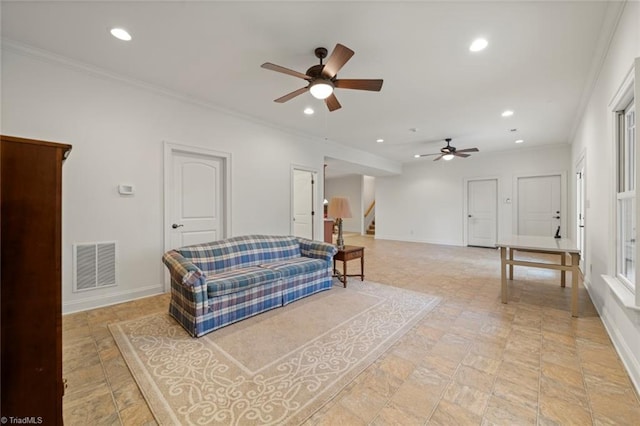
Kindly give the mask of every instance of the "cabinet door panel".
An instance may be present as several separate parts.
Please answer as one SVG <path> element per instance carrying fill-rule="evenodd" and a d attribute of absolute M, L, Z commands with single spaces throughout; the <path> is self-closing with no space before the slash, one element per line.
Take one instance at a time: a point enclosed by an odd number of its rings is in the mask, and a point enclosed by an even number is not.
<path fill-rule="evenodd" d="M 48 424 L 62 424 L 61 269 L 61 170 L 64 154 L 71 146 L 3 136 L 0 150 L 1 166 L 0 196 L 2 200 L 0 221 L 1 243 L 1 332 L 2 415 L 8 417 L 40 417 Z"/>

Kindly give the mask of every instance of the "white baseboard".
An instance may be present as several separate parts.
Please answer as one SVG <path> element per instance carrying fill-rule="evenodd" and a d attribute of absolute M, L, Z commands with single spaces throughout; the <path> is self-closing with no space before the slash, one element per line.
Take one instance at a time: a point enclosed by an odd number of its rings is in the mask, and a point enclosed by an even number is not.
<path fill-rule="evenodd" d="M 117 292 L 112 293 L 108 295 L 100 295 L 62 303 L 62 314 L 68 314 L 108 306 L 164 293 L 164 284 L 158 284 L 132 290 Z"/>
<path fill-rule="evenodd" d="M 636 392 L 640 394 L 640 360 L 634 355 L 633 351 L 629 348 L 624 339 L 611 319 L 598 303 L 594 303 L 599 315 L 616 351 L 621 359 L 626 370 L 636 390 Z M 592 292 L 590 288 L 590 281 L 585 280 L 584 285 L 591 297 Z M 618 300 L 615 295 L 610 294 L 609 297 L 613 298 L 612 302 L 618 305 Z"/>
<path fill-rule="evenodd" d="M 640 394 L 640 364 L 638 360 L 617 331 L 616 327 L 611 326 L 611 322 L 606 317 L 601 315 L 605 327 L 610 337 L 617 352 L 621 359 L 632 382 L 636 390 L 636 392 Z"/>

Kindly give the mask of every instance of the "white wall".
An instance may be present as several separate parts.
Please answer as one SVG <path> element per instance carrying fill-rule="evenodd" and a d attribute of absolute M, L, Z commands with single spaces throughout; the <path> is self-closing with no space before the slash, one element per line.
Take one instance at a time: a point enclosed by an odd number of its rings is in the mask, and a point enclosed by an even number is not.
<path fill-rule="evenodd" d="M 586 232 L 587 255 L 585 260 L 586 270 L 585 284 L 618 351 L 624 361 L 637 389 L 640 389 L 640 312 L 625 307 L 615 295 L 602 277 L 603 273 L 610 275 L 615 274 L 614 261 L 615 230 L 612 225 L 614 221 L 614 147 L 613 140 L 614 130 L 612 109 L 613 105 L 609 105 L 631 68 L 636 57 L 640 57 L 640 2 L 627 2 L 595 87 L 589 100 L 572 144 L 572 166 L 584 155 L 586 160 L 586 183 L 587 189 Z M 638 105 L 640 93 L 636 92 L 636 105 Z"/>
<path fill-rule="evenodd" d="M 463 245 L 464 237 L 465 179 L 482 178 L 498 178 L 498 236 L 514 233 L 514 226 L 512 219 L 514 215 L 515 203 L 505 204 L 506 197 L 514 201 L 514 181 L 517 176 L 567 172 L 570 168 L 570 145 L 512 150 L 501 152 L 475 153 L 469 158 L 435 162 L 428 159 L 421 159 L 410 165 L 405 165 L 403 174 L 398 176 L 376 178 L 376 238 L 454 245 Z"/>
<path fill-rule="evenodd" d="M 365 211 L 371 204 L 375 199 L 375 177 L 364 175 L 366 176 L 362 176 L 363 185 L 362 202 L 362 206 Z"/>
<path fill-rule="evenodd" d="M 347 176 L 326 179 L 326 196 L 328 200 L 335 196 L 347 197 L 351 208 L 352 218 L 343 219 L 343 232 L 362 232 L 363 215 L 362 206 L 362 175 L 349 175 Z"/>
<path fill-rule="evenodd" d="M 164 250 L 163 232 L 163 141 L 207 148 L 231 154 L 231 235 L 254 233 L 289 234 L 291 217 L 291 166 L 298 165 L 323 173 L 324 156 L 336 157 L 342 152 L 349 158 L 360 158 L 362 163 L 392 173 L 400 169 L 399 164 L 329 142 L 314 140 L 291 134 L 207 107 L 199 105 L 107 75 L 103 72 L 50 55 L 2 44 L 2 134 L 69 143 L 74 147 L 63 169 L 63 312 L 70 312 L 119 302 L 162 292 L 165 278 L 161 257 Z M 116 240 L 119 245 L 119 283 L 117 287 L 78 293 L 72 293 L 72 243 Z M 132 197 L 120 197 L 116 188 L 121 182 L 136 185 L 136 194 Z M 316 229 L 322 229 L 322 215 L 317 215 Z M 323 205 L 319 194 L 318 205 Z"/>

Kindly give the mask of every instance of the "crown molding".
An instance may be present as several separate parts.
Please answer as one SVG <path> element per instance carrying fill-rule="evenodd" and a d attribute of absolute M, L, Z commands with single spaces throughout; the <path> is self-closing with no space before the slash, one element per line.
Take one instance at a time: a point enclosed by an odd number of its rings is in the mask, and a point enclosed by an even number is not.
<path fill-rule="evenodd" d="M 2 50 L 6 50 L 24 56 L 33 58 L 56 65 L 60 65 L 77 72 L 106 80 L 123 84 L 140 89 L 175 100 L 217 112 L 221 114 L 244 120 L 298 137 L 302 137 L 309 140 L 327 142 L 326 138 L 317 137 L 287 127 L 281 126 L 247 114 L 234 110 L 194 97 L 185 95 L 173 90 L 120 74 L 61 55 L 2 37 L 1 46 Z"/>
<path fill-rule="evenodd" d="M 605 62 L 610 50 L 614 38 L 627 3 L 627 0 L 621 2 L 615 1 L 607 1 L 607 7 L 601 31 L 596 46 L 595 52 L 577 109 L 569 135 L 570 144 L 575 139 L 579 126 L 590 99 L 594 92 Z"/>

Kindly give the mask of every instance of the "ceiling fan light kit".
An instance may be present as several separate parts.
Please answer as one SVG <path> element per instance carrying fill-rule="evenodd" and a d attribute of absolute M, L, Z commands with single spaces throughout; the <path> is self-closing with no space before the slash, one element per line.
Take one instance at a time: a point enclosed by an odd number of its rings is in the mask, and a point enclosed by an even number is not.
<path fill-rule="evenodd" d="M 278 103 L 284 103 L 308 91 L 313 97 L 324 101 L 330 112 L 342 108 L 334 93 L 334 88 L 371 91 L 380 91 L 383 83 L 383 79 L 337 79 L 337 73 L 354 54 L 354 51 L 341 44 L 337 44 L 325 64 L 322 63 L 328 53 L 327 49 L 322 47 L 316 48 L 314 52 L 316 57 L 320 60 L 320 64 L 310 67 L 305 74 L 277 65 L 267 62 L 260 67 L 289 75 L 305 80 L 310 84 L 306 86 L 274 100 Z"/>
<path fill-rule="evenodd" d="M 329 97 L 333 93 L 334 87 L 333 83 L 329 80 L 317 80 L 312 82 L 309 88 L 311 94 L 315 99 L 323 100 Z"/>

